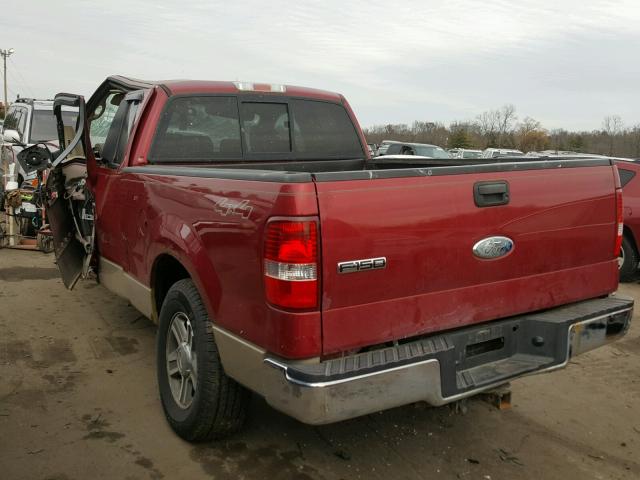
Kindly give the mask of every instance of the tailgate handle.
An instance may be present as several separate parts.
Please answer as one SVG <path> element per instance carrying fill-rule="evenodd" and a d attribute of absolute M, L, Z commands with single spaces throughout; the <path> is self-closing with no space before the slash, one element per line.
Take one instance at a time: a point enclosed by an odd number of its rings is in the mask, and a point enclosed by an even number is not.
<path fill-rule="evenodd" d="M 478 182 L 474 184 L 474 200 L 477 207 L 482 207 L 504 205 L 509 204 L 509 184 L 505 181 L 487 181 L 483 182 Z"/>

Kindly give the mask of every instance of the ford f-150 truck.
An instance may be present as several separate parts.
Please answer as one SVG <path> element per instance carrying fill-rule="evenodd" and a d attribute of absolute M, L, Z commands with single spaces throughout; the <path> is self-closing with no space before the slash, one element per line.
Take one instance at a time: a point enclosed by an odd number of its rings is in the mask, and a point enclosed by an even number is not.
<path fill-rule="evenodd" d="M 157 324 L 157 371 L 161 401 L 169 423 L 180 436 L 191 441 L 222 437 L 241 427 L 250 390 L 264 397 L 271 406 L 308 424 L 330 423 L 418 401 L 440 406 L 491 389 L 523 375 L 563 368 L 572 357 L 624 335 L 632 315 L 633 301 L 616 295 L 622 228 L 622 197 L 617 169 L 609 159 L 496 159 L 370 158 L 365 139 L 345 98 L 338 94 L 300 87 L 238 82 L 169 81 L 150 82 L 110 76 L 87 102 L 78 95 L 59 94 L 54 102 L 62 151 L 52 162 L 48 183 L 48 206 L 58 266 L 68 289 L 82 277 L 93 276 Z M 63 125 L 61 111 L 76 106 L 80 113 L 76 129 Z"/>

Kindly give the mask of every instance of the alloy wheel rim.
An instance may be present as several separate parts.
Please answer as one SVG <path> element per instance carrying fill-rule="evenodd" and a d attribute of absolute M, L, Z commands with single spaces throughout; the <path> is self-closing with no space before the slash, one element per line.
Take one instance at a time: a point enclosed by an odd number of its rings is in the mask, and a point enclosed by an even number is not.
<path fill-rule="evenodd" d="M 173 398 L 177 405 L 183 409 L 189 408 L 193 401 L 197 388 L 197 356 L 195 351 L 193 327 L 188 315 L 183 312 L 178 312 L 172 318 L 166 338 L 166 368 L 169 385 Z"/>

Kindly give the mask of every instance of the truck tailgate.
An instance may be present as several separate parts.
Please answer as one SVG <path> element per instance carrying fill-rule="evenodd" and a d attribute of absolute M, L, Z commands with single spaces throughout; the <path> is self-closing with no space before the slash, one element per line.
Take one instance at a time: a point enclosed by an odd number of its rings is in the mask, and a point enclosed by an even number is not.
<path fill-rule="evenodd" d="M 542 309 L 611 293 L 617 288 L 617 262 L 614 253 L 616 230 L 615 170 L 609 163 L 566 162 L 537 162 L 461 168 L 423 169 L 418 176 L 393 177 L 390 171 L 370 172 L 371 176 L 353 180 L 345 174 L 316 175 L 322 240 L 322 316 L 323 354 L 329 354 Z M 478 206 L 473 194 L 477 182 L 508 185 L 507 204 L 494 206 Z M 514 244 L 509 252 L 496 258 L 479 258 L 472 249 L 481 240 L 497 236 L 508 237 Z M 386 267 L 339 273 L 338 263 L 386 257 Z"/>

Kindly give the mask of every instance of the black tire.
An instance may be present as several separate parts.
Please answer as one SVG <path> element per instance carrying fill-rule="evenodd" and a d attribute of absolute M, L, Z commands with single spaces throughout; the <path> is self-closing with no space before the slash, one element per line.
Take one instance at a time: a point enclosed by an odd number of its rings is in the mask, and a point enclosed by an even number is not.
<path fill-rule="evenodd" d="M 222 438 L 235 432 L 241 428 L 244 422 L 250 397 L 250 392 L 225 374 L 217 349 L 207 313 L 197 289 L 190 279 L 183 279 L 174 284 L 167 294 L 162 306 L 159 318 L 159 329 L 157 337 L 157 370 L 160 395 L 166 417 L 173 430 L 181 437 L 190 442 L 199 442 Z M 186 314 L 193 332 L 193 343 L 196 354 L 196 387 L 190 404 L 185 409 L 178 404 L 172 392 L 167 371 L 167 344 L 171 322 L 181 313 Z"/>
<path fill-rule="evenodd" d="M 622 263 L 619 269 L 620 281 L 623 282 L 630 282 L 636 279 L 638 274 L 638 264 L 640 260 L 638 253 L 631 239 L 625 234 L 622 241 L 621 253 Z"/>

